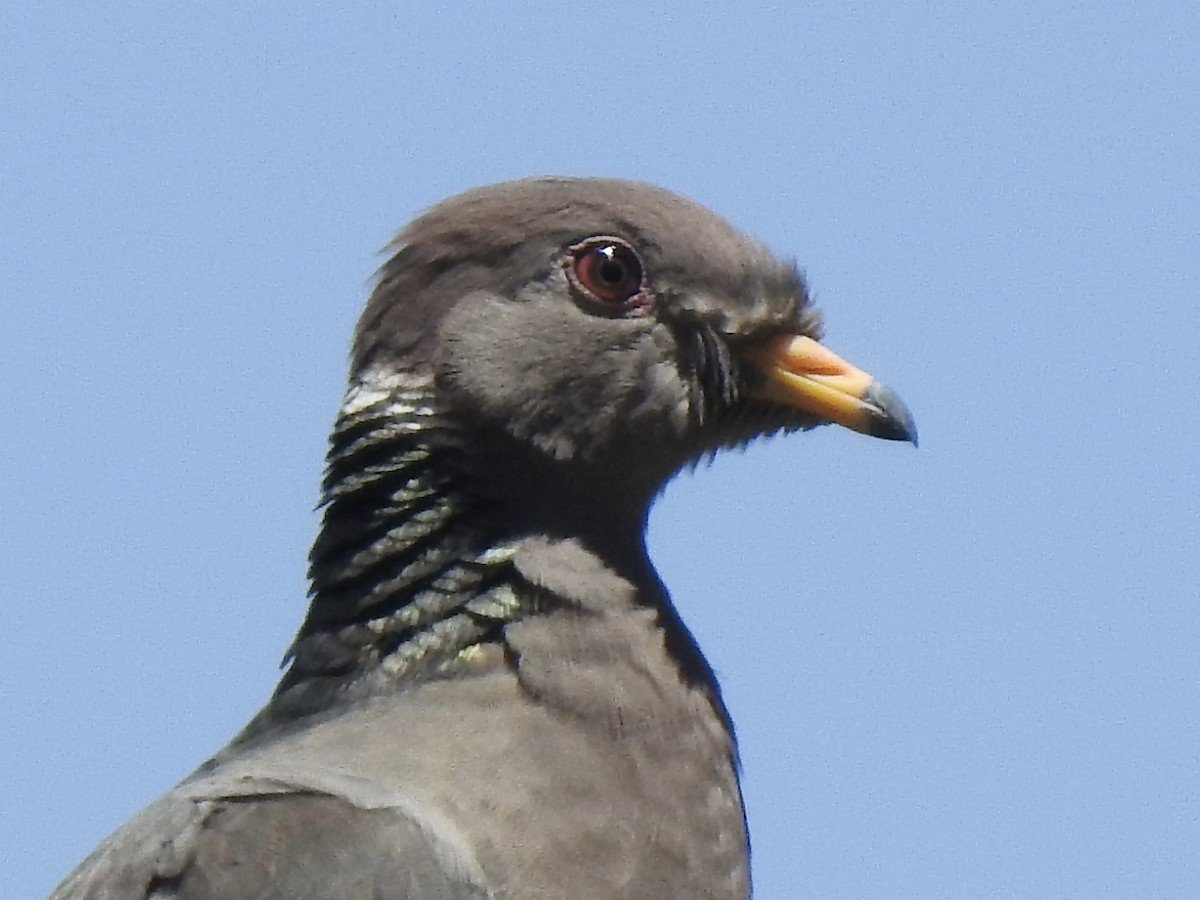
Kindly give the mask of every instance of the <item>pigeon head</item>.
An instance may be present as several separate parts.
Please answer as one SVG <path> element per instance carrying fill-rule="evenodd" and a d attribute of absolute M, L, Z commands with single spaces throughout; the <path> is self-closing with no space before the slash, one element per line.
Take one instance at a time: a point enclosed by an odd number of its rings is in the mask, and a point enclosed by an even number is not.
<path fill-rule="evenodd" d="M 652 495 L 672 473 L 706 453 L 766 434 L 835 422 L 882 437 L 916 439 L 911 418 L 896 396 L 819 345 L 821 321 L 795 263 L 779 259 L 705 208 L 679 195 L 646 184 L 604 179 L 537 178 L 476 189 L 441 203 L 401 232 L 359 325 L 353 355 L 354 382 L 372 392 L 389 384 L 429 375 L 439 411 L 468 422 L 478 444 L 501 443 L 505 457 L 520 451 L 577 467 L 604 490 Z"/>

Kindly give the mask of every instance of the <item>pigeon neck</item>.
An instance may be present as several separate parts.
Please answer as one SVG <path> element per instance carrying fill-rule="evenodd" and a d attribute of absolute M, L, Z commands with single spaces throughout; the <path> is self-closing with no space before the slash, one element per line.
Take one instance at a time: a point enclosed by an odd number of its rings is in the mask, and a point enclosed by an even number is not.
<path fill-rule="evenodd" d="M 418 682 L 496 670 L 511 665 L 503 638 L 506 626 L 562 605 L 564 599 L 533 584 L 519 570 L 517 559 L 536 541 L 575 541 L 633 590 L 640 604 L 667 608 L 669 623 L 677 621 L 641 544 L 644 513 L 636 508 L 624 516 L 602 513 L 613 505 L 595 505 L 596 515 L 566 515 L 579 504 L 544 499 L 560 497 L 551 484 L 562 472 L 494 469 L 510 448 L 491 446 L 474 431 L 470 438 L 437 408 L 432 381 L 392 375 L 352 385 L 332 433 L 323 493 L 324 520 L 310 556 L 311 605 L 289 653 L 289 665 L 270 704 L 239 738 L 243 741 L 366 696 L 384 694 Z M 684 631 L 680 648 L 685 668 L 693 668 L 691 640 Z M 514 503 L 532 479 L 541 486 L 530 503 Z M 588 479 L 574 478 L 576 489 Z"/>

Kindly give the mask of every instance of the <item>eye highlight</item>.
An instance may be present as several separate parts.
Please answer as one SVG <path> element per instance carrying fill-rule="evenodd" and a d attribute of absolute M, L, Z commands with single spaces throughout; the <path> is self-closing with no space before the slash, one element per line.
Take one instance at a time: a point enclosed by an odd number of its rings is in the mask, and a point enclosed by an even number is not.
<path fill-rule="evenodd" d="M 594 238 L 571 247 L 574 281 L 598 303 L 610 306 L 625 306 L 641 292 L 644 285 L 644 274 L 641 261 L 636 252 L 627 244 L 615 238 Z"/>

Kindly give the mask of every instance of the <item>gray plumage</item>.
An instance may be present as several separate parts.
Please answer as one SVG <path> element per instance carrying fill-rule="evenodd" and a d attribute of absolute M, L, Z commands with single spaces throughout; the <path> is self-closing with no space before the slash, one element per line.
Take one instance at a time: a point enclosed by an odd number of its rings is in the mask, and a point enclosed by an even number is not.
<path fill-rule="evenodd" d="M 400 233 L 356 331 L 349 388 L 331 437 L 321 530 L 311 553 L 311 603 L 275 695 L 228 746 L 100 845 L 51 895 L 56 900 L 259 898 L 417 900 L 626 900 L 675 897 L 744 900 L 749 894 L 748 850 L 732 728 L 711 670 L 677 615 L 644 550 L 644 526 L 651 502 L 671 474 L 705 454 L 761 436 L 843 418 L 803 399 L 780 402 L 766 384 L 774 378 L 753 353 L 791 337 L 819 338 L 820 323 L 799 273 L 702 207 L 664 190 L 623 181 L 546 178 L 471 190 L 430 210 Z M 874 382 L 849 425 L 884 437 L 916 438 L 906 409 Z"/>

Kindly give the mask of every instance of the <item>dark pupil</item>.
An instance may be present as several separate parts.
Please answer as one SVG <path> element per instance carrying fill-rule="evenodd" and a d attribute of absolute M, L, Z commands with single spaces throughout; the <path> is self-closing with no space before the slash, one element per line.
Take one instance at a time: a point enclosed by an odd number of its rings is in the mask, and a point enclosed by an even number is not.
<path fill-rule="evenodd" d="M 627 272 L 625 264 L 616 258 L 614 248 L 604 248 L 599 251 L 601 260 L 597 273 L 602 281 L 611 286 L 618 286 L 625 279 Z"/>

